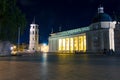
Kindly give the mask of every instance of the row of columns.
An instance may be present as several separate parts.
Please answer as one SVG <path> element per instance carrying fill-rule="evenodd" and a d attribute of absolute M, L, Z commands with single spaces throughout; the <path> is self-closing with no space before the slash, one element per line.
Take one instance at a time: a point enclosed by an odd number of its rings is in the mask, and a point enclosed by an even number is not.
<path fill-rule="evenodd" d="M 86 35 L 84 34 L 85 35 L 81 35 L 70 37 L 56 38 L 50 38 L 49 41 L 49 51 L 52 52 L 69 52 L 80 51 L 84 52 L 82 51 L 86 51 Z"/>

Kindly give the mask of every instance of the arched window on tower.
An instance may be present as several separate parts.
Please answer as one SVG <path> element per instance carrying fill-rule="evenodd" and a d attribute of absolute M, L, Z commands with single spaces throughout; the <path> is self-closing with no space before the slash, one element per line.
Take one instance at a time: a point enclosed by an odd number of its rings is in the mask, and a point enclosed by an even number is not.
<path fill-rule="evenodd" d="M 34 35 L 34 30 L 33 33 Z"/>
<path fill-rule="evenodd" d="M 34 41 L 34 38 L 33 39 Z"/>
<path fill-rule="evenodd" d="M 36 33 L 37 35 L 37 30 Z"/>

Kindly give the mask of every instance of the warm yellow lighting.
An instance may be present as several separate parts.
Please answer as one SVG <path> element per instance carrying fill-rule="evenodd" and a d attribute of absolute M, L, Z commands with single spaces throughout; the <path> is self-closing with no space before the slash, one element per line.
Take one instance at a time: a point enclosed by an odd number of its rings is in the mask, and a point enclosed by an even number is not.
<path fill-rule="evenodd" d="M 81 51 L 85 52 L 86 50 L 86 36 L 84 34 L 83 36 L 79 36 L 79 51 Z"/>
<path fill-rule="evenodd" d="M 17 51 L 12 51 L 11 54 L 15 55 L 16 53 L 17 55 Z"/>
<path fill-rule="evenodd" d="M 74 37 L 74 50 L 77 51 L 78 51 L 78 37 Z"/>
<path fill-rule="evenodd" d="M 86 50 L 86 36 L 82 36 L 84 37 L 84 46 L 83 44 L 84 48 L 84 53 Z"/>
<path fill-rule="evenodd" d="M 48 45 L 43 44 L 42 46 L 41 44 L 41 51 L 44 52 L 48 52 L 49 48 L 48 49 Z"/>
<path fill-rule="evenodd" d="M 62 39 L 59 39 L 59 51 L 63 50 L 62 49 Z"/>
<path fill-rule="evenodd" d="M 73 38 L 70 38 L 70 52 L 73 52 Z"/>
<path fill-rule="evenodd" d="M 69 38 L 66 38 L 66 50 L 69 51 Z"/>
<path fill-rule="evenodd" d="M 63 52 L 68 52 L 72 53 L 74 51 L 80 51 L 85 52 L 86 50 L 86 35 L 82 35 L 78 36 L 69 38 L 59 39 L 58 42 L 59 46 L 58 44 L 59 49 L 58 47 L 59 53 L 60 51 Z"/>
<path fill-rule="evenodd" d="M 62 39 L 63 45 L 62 50 L 65 50 L 65 44 L 66 46 L 65 42 L 65 39 Z"/>
<path fill-rule="evenodd" d="M 14 44 L 13 48 L 16 49 L 17 48 Z"/>
<path fill-rule="evenodd" d="M 11 48 L 11 54 L 15 55 L 17 52 L 17 48 L 14 44 Z"/>
<path fill-rule="evenodd" d="M 83 36 L 80 36 L 79 39 L 79 51 L 83 51 L 83 43 L 84 39 L 83 41 Z"/>

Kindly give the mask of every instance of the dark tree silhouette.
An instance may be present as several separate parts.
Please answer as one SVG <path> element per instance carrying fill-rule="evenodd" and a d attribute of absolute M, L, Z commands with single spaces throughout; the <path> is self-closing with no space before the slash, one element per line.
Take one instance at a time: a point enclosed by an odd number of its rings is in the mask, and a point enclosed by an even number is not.
<path fill-rule="evenodd" d="M 21 33 L 26 25 L 26 20 L 25 15 L 23 15 L 19 8 L 18 8 L 16 4 L 16 0 L 0 0 L 0 41 L 5 41 L 16 42 L 18 33 L 18 27 L 22 28 L 21 29 Z"/>

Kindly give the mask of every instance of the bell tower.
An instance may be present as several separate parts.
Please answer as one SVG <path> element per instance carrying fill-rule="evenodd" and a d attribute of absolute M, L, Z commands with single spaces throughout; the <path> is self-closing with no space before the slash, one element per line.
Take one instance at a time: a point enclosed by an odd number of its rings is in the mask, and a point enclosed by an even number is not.
<path fill-rule="evenodd" d="M 39 27 L 38 29 L 39 25 L 35 23 L 35 19 L 34 17 L 32 24 L 30 24 L 30 28 L 29 39 L 29 50 L 33 52 L 36 51 L 38 51 L 39 37 Z"/>

